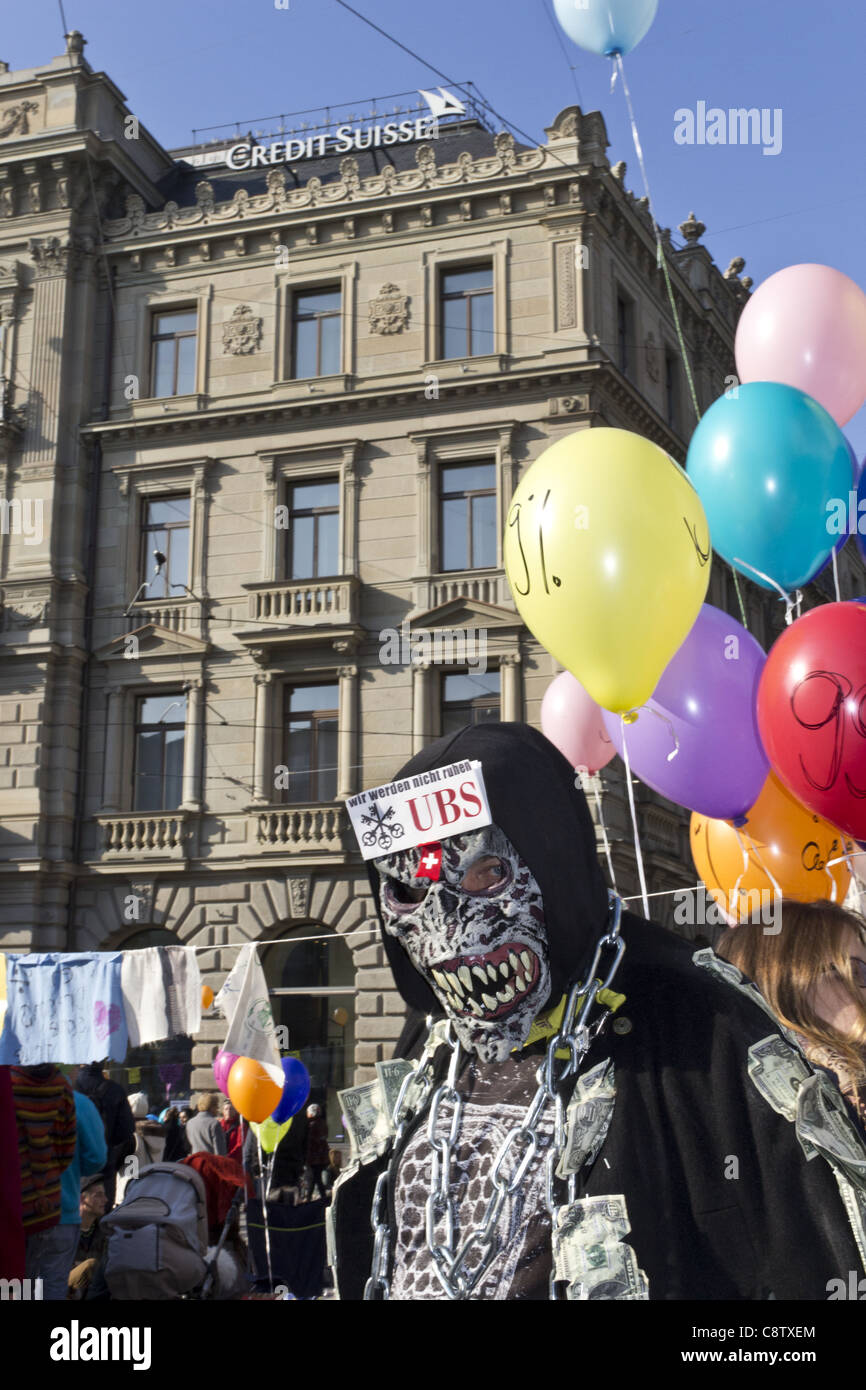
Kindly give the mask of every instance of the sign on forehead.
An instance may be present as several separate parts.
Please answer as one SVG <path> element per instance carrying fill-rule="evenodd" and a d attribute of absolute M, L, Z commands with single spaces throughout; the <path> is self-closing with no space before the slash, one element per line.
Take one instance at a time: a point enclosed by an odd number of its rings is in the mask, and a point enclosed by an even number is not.
<path fill-rule="evenodd" d="M 367 860 L 485 827 L 492 823 L 480 761 L 463 761 L 365 791 L 348 799 L 346 803 L 352 824 L 363 858 Z"/>

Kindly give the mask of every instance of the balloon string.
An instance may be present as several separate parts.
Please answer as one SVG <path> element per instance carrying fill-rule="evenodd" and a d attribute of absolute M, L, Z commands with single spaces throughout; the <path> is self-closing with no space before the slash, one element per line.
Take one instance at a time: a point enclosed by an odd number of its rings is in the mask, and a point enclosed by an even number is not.
<path fill-rule="evenodd" d="M 737 878 L 730 895 L 730 906 L 732 914 L 736 914 L 734 925 L 739 921 L 739 907 L 738 907 L 741 882 L 749 867 L 749 854 L 738 827 L 733 825 L 734 831 L 742 853 L 743 865 L 740 873 Z"/>
<path fill-rule="evenodd" d="M 581 783 L 585 794 L 590 785 L 594 795 L 599 827 L 601 831 L 604 850 L 611 880 L 611 885 L 616 892 L 617 885 L 609 840 L 606 827 L 601 796 L 600 797 L 598 775 L 591 776 L 585 767 L 576 769 L 581 778 Z"/>
<path fill-rule="evenodd" d="M 827 872 L 834 865 L 844 861 L 848 867 L 856 895 L 858 914 L 862 915 L 862 892 L 859 878 L 852 862 L 853 858 L 863 855 L 863 851 L 852 852 L 843 838 L 843 855 L 839 858 L 828 861 L 827 866 Z"/>
<path fill-rule="evenodd" d="M 627 742 L 626 723 L 622 721 L 623 757 L 625 765 L 627 791 L 633 831 L 634 842 L 642 902 L 645 918 L 649 920 L 650 914 L 643 860 L 639 837 L 635 804 Z"/>
<path fill-rule="evenodd" d="M 632 137 L 640 168 L 657 247 L 657 264 L 663 273 L 675 326 L 676 332 L 696 419 L 700 421 L 701 415 L 690 362 L 683 335 L 663 245 L 661 231 L 655 219 L 649 182 L 631 96 L 626 77 L 621 55 L 618 51 L 612 57 L 615 64 L 612 74 L 611 92 L 614 88 L 617 72 L 621 78 L 629 115 Z"/>
<path fill-rule="evenodd" d="M 778 583 L 765 573 L 750 565 L 738 557 L 734 557 L 732 563 L 750 571 L 775 589 L 786 604 L 785 625 L 791 625 L 794 609 L 798 610 L 796 616 L 799 617 L 803 598 L 802 590 L 797 589 L 793 596 L 786 591 Z"/>
<path fill-rule="evenodd" d="M 784 895 L 782 890 L 771 871 L 765 864 L 758 848 L 754 840 L 747 830 L 744 831 L 752 850 L 759 865 L 771 883 L 776 897 L 780 901 L 783 899 Z"/>
<path fill-rule="evenodd" d="M 832 563 L 836 602 L 840 602 L 841 598 L 837 559 L 837 552 L 835 548 L 832 553 Z"/>
<path fill-rule="evenodd" d="M 262 1205 L 269 1284 L 269 1291 L 273 1292 L 273 1280 L 270 1239 L 267 1194 L 262 1174 L 264 1166 L 260 1136 L 257 1132 L 256 1137 L 258 1150 L 260 1179 L 260 1189 L 262 1196 Z"/>
<path fill-rule="evenodd" d="M 731 571 L 733 578 L 736 595 L 741 615 L 741 622 L 746 631 L 749 631 L 746 612 L 740 588 L 738 573 L 732 566 Z"/>
<path fill-rule="evenodd" d="M 680 750 L 679 742 L 673 722 L 651 705 L 647 705 L 646 709 L 667 726 L 669 732 L 674 745 L 673 749 L 667 756 L 667 761 L 670 762 L 677 756 Z"/>

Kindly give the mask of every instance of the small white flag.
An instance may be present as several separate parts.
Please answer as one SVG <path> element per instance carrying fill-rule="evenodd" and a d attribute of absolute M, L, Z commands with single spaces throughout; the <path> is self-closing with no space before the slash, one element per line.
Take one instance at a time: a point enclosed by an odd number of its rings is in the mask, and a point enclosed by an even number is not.
<path fill-rule="evenodd" d="M 223 1049 L 238 1056 L 248 1057 L 277 1069 L 282 1080 L 281 1064 L 265 975 L 253 944 L 241 951 L 241 956 L 220 992 L 222 1007 L 230 1019 L 228 1031 Z"/>

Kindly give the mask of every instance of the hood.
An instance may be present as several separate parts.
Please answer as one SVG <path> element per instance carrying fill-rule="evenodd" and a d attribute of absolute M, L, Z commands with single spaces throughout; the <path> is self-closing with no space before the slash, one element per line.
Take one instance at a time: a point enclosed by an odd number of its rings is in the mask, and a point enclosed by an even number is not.
<path fill-rule="evenodd" d="M 595 829 L 583 793 L 574 787 L 575 773 L 567 761 L 543 735 L 524 723 L 486 723 L 471 725 L 432 743 L 406 763 L 392 780 L 399 780 L 462 760 L 480 761 L 493 820 L 505 833 L 541 887 L 550 952 L 551 998 L 554 1002 L 589 963 L 590 953 L 607 920 L 609 894 L 597 859 Z M 383 942 L 399 993 L 410 1006 L 425 1013 L 441 1013 L 441 1006 L 396 940 L 385 932 L 381 915 L 378 874 L 371 860 L 368 869 Z"/>

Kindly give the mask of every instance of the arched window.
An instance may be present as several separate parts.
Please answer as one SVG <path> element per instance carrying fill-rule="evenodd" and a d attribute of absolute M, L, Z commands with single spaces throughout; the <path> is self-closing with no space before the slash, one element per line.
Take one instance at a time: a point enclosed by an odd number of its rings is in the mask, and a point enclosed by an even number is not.
<path fill-rule="evenodd" d="M 147 1095 L 150 1110 L 158 1115 L 168 1104 L 184 1105 L 190 1098 L 193 1042 L 189 1037 L 177 1036 L 135 1048 L 129 1046 L 123 1063 L 109 1063 L 109 1073 L 112 1079 L 119 1082 L 129 1094 L 142 1092 Z M 164 928 L 152 927 L 138 932 L 123 942 L 123 951 L 155 946 L 175 946 L 179 944 L 177 936 Z M 161 980 L 154 985 L 161 988 Z"/>
<path fill-rule="evenodd" d="M 356 997 L 354 962 L 346 941 L 331 929 L 310 923 L 287 934 L 291 939 L 263 949 L 262 960 L 270 994 L 275 1025 L 288 1029 L 288 1046 L 282 1050 L 301 1059 L 312 1076 L 310 1100 L 321 1104 L 327 1117 L 329 1137 L 335 1138 L 342 1130 L 337 1092 L 351 1084 L 354 1057 Z"/>

